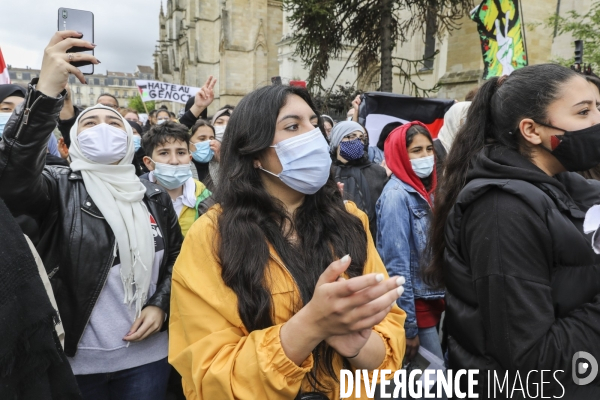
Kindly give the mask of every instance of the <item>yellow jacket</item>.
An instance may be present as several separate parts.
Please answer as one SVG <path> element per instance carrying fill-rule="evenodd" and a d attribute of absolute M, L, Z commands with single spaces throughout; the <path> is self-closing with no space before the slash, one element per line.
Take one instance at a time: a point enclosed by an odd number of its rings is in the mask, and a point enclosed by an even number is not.
<path fill-rule="evenodd" d="M 301 387 L 308 388 L 306 376 L 313 366 L 312 355 L 299 367 L 285 355 L 280 342 L 279 331 L 282 325 L 293 316 L 291 306 L 299 297 L 299 292 L 293 280 L 272 247 L 268 267 L 271 275 L 274 317 L 275 326 L 248 333 L 239 317 L 235 292 L 225 285 L 221 277 L 221 268 L 213 250 L 218 232 L 215 222 L 219 212 L 218 207 L 213 207 L 194 224 L 186 237 L 173 271 L 169 332 L 169 361 L 182 376 L 184 392 L 188 400 L 260 400 L 294 399 Z M 395 305 L 391 312 L 374 329 L 382 338 L 386 348 L 386 355 L 380 369 L 396 370 L 400 368 L 406 347 L 404 330 L 405 312 Z M 368 234 L 368 251 L 364 274 L 378 272 L 388 275 L 369 234 Z M 361 219 L 368 233 L 368 217 L 352 203 L 347 203 L 347 210 Z M 340 399 L 339 379 L 330 387 L 336 387 L 335 393 L 330 393 L 330 399 Z M 338 375 L 342 365 L 342 358 L 338 356 L 334 360 L 334 368 Z M 361 393 L 366 399 L 364 384 Z M 394 380 L 388 375 L 387 379 Z"/>
<path fill-rule="evenodd" d="M 198 207 L 200 203 L 211 195 L 211 192 L 206 188 L 204 184 L 197 180 L 194 180 L 196 189 L 195 188 L 195 193 L 196 201 L 195 208 L 190 208 L 184 205 L 178 219 L 182 232 L 183 236 L 185 237 L 190 228 L 196 219 L 198 219 Z"/>

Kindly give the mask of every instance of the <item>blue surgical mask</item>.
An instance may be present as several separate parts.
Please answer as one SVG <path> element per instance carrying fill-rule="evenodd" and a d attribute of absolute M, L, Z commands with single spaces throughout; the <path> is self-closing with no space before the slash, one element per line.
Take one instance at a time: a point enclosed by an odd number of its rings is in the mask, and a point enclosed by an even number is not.
<path fill-rule="evenodd" d="M 12 114 L 13 113 L 0 113 L 0 136 L 1 138 L 5 127 L 5 126 L 9 119 Z"/>
<path fill-rule="evenodd" d="M 357 160 L 363 157 L 365 145 L 360 139 L 357 139 L 349 141 L 342 141 L 339 146 L 340 150 L 340 156 L 344 158 L 345 160 L 350 161 Z"/>
<path fill-rule="evenodd" d="M 169 190 L 172 190 L 182 186 L 192 175 L 190 164 L 170 165 L 171 164 L 158 163 L 151 159 L 155 165 L 155 169 L 153 174 L 159 184 Z"/>
<path fill-rule="evenodd" d="M 274 147 L 283 168 L 281 173 L 277 175 L 261 167 L 262 170 L 278 178 L 289 187 L 301 193 L 312 195 L 325 185 L 330 175 L 331 159 L 329 152 L 329 147 L 320 129 L 317 127 L 309 132 L 284 140 L 275 145 L 269 147 Z"/>
<path fill-rule="evenodd" d="M 199 142 L 194 145 L 196 150 L 192 154 L 193 159 L 197 162 L 202 163 L 208 163 L 213 158 L 214 152 L 210 147 L 210 141 L 206 140 L 206 141 Z"/>
<path fill-rule="evenodd" d="M 134 151 L 136 152 L 140 149 L 141 145 L 141 137 L 137 136 L 138 135 L 133 135 Z"/>
<path fill-rule="evenodd" d="M 424 157 L 416 159 L 412 159 L 410 160 L 414 173 L 420 178 L 427 178 L 432 174 L 435 160 L 433 154 L 432 156 Z"/>

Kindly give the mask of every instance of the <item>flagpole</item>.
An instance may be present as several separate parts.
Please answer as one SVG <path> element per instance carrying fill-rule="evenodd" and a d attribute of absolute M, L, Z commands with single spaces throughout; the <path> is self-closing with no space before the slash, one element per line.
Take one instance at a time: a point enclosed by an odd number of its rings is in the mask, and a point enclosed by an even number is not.
<path fill-rule="evenodd" d="M 137 88 L 138 86 L 138 91 L 141 93 L 139 95 L 147 115 L 149 116 L 149 114 L 147 108 L 143 99 L 143 91 L 138 85 L 137 87 L 137 80 L 136 83 Z"/>
<path fill-rule="evenodd" d="M 142 97 L 140 95 L 141 100 L 147 115 L 149 116 L 149 114 L 146 106 L 144 101 Z"/>
<path fill-rule="evenodd" d="M 520 13 L 521 25 L 523 39 L 523 43 L 525 54 L 527 58 L 527 65 L 529 65 L 529 57 L 527 49 L 526 36 L 526 27 L 524 21 L 523 9 L 522 8 L 521 0 L 518 0 L 519 12 Z"/>

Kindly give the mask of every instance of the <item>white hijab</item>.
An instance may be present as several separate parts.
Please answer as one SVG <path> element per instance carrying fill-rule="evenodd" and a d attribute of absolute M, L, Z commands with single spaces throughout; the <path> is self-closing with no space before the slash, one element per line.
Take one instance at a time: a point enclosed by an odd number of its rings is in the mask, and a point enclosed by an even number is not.
<path fill-rule="evenodd" d="M 131 305 L 135 301 L 136 313 L 138 317 L 147 298 L 151 279 L 155 253 L 153 232 L 150 223 L 150 215 L 143 201 L 146 189 L 135 174 L 135 169 L 132 162 L 134 156 L 133 131 L 128 122 L 116 110 L 98 104 L 83 111 L 78 117 L 70 132 L 71 144 L 69 153 L 72 160 L 70 166 L 73 171 L 81 171 L 86 190 L 106 220 L 116 237 L 120 260 L 120 271 L 125 293 L 124 303 Z M 122 119 L 128 138 L 128 147 L 125 157 L 116 165 L 99 164 L 86 158 L 80 150 L 77 131 L 79 120 L 88 112 L 96 109 L 104 109 L 113 112 Z"/>
<path fill-rule="evenodd" d="M 458 102 L 452 106 L 444 116 L 444 124 L 439 133 L 438 138 L 448 153 L 449 152 L 457 133 L 464 123 L 466 119 L 467 111 L 472 102 Z"/>

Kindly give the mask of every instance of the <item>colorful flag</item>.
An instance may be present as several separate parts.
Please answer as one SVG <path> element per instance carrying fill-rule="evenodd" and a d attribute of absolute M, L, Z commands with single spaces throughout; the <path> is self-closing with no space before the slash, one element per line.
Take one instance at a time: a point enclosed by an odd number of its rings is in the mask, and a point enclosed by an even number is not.
<path fill-rule="evenodd" d="M 382 129 L 387 123 L 396 121 L 403 122 L 419 121 L 426 125 L 433 138 L 436 138 L 444 122 L 444 115 L 455 102 L 454 100 L 427 98 L 419 98 L 396 94 L 381 92 L 368 92 L 363 94 L 361 105 L 359 111 L 359 122 L 367 128 L 369 135 L 369 145 L 375 146 L 379 138 Z"/>
<path fill-rule="evenodd" d="M 483 80 L 496 76 L 510 75 L 516 69 L 524 67 L 528 64 L 522 19 L 519 10 L 519 0 L 485 0 L 471 12 L 471 19 L 477 23 L 483 56 L 484 66 Z"/>
<path fill-rule="evenodd" d="M 11 82 L 8 69 L 3 57 L 1 49 L 0 50 L 0 84 L 10 84 Z"/>

